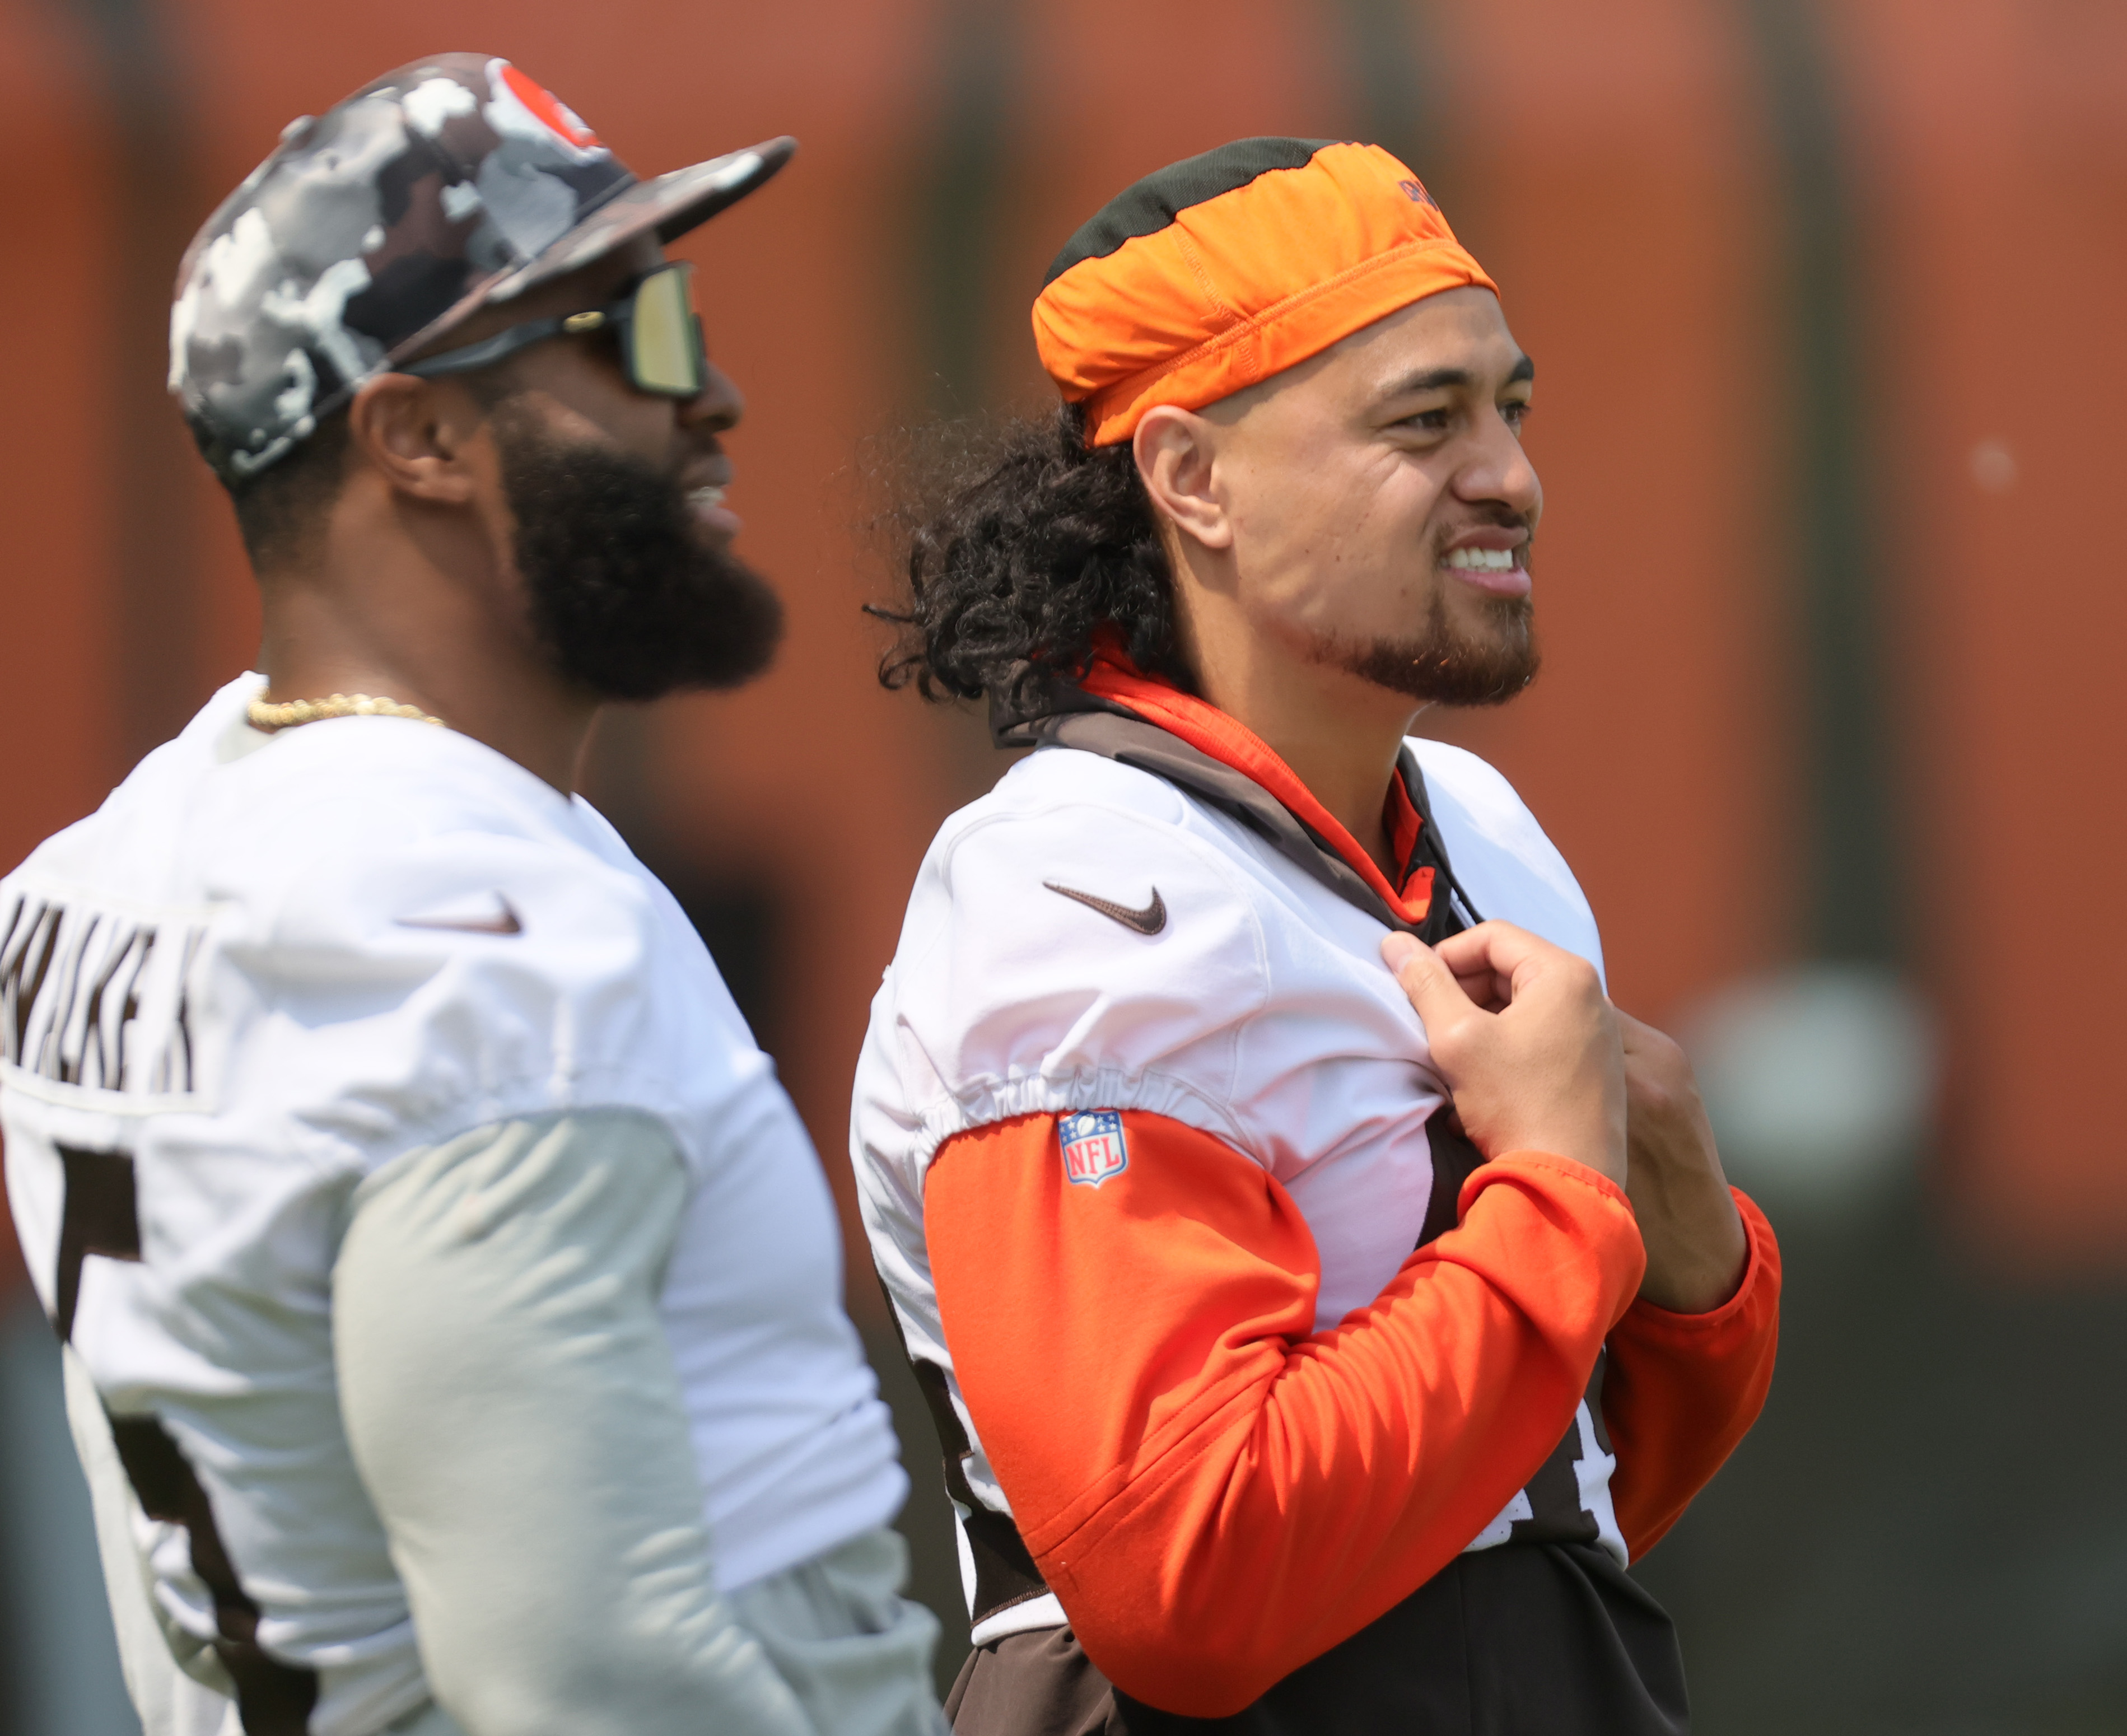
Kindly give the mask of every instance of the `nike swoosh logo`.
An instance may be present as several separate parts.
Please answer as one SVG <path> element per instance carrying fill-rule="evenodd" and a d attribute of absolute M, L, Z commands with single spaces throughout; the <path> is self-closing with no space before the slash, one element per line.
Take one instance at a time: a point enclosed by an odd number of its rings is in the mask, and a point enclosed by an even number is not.
<path fill-rule="evenodd" d="M 1052 882 L 1044 882 L 1045 888 L 1080 903 L 1145 936 L 1158 934 L 1167 923 L 1167 910 L 1157 887 L 1153 888 L 1150 902 L 1141 911 Z"/>
<path fill-rule="evenodd" d="M 513 936 L 523 931 L 520 919 L 506 899 L 497 896 L 498 911 L 492 915 L 396 919 L 396 925 L 415 929 Z"/>

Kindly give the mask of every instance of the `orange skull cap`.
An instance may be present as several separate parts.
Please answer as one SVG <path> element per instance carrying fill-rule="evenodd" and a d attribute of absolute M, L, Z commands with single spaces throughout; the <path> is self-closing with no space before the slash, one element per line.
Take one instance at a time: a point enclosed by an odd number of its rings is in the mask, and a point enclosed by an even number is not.
<path fill-rule="evenodd" d="M 1120 194 L 1074 235 L 1052 266 L 1031 316 L 1040 361 L 1067 400 L 1085 405 L 1089 446 L 1127 440 L 1147 410 L 1162 404 L 1195 409 L 1262 381 L 1417 300 L 1455 287 L 1498 287 L 1456 239 L 1438 206 L 1407 167 L 1381 147 L 1348 142 L 1264 138 L 1240 140 L 1160 170 Z"/>

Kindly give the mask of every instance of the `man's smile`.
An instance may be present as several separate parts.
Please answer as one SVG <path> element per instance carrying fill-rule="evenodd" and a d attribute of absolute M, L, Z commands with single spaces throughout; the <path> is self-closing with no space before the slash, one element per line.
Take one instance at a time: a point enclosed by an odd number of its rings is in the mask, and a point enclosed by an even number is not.
<path fill-rule="evenodd" d="M 1525 528 L 1486 526 L 1472 527 L 1451 539 L 1438 565 L 1457 579 L 1490 594 L 1508 597 L 1524 597 L 1531 594 L 1532 580 L 1526 563 L 1526 551 L 1530 534 Z"/>

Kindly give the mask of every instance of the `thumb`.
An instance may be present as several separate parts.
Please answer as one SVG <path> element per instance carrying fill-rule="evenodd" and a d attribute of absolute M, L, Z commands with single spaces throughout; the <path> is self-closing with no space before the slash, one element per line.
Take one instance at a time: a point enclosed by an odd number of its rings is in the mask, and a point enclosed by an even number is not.
<path fill-rule="evenodd" d="M 1431 1038 L 1442 1030 L 1453 1027 L 1479 1010 L 1461 986 L 1452 972 L 1433 949 L 1408 934 L 1395 930 L 1383 939 L 1381 953 Z"/>

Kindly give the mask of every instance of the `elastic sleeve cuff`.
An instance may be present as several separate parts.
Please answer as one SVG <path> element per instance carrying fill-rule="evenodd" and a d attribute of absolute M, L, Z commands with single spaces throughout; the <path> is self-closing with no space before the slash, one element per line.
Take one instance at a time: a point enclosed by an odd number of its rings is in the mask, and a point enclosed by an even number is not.
<path fill-rule="evenodd" d="M 1466 1223 L 1474 1204 L 1488 1187 L 1509 1184 L 1529 1189 L 1571 1218 L 1585 1239 L 1584 1246 L 1602 1263 L 1611 1292 L 1607 1324 L 1612 1329 L 1626 1317 L 1644 1275 L 1646 1252 L 1626 1191 L 1602 1173 L 1585 1164 L 1543 1152 L 1524 1151 L 1505 1153 L 1481 1165 L 1466 1180 L 1458 1197 L 1458 1223 Z"/>
<path fill-rule="evenodd" d="M 1626 1191 L 1596 1169 L 1573 1160 L 1537 1151 L 1509 1152 L 1482 1164 L 1466 1180 L 1458 1198 L 1458 1215 L 1466 1214 L 1472 1201 L 1484 1188 L 1514 1172 L 1534 1171 L 1556 1175 L 1589 1188 L 1632 1213 Z"/>

